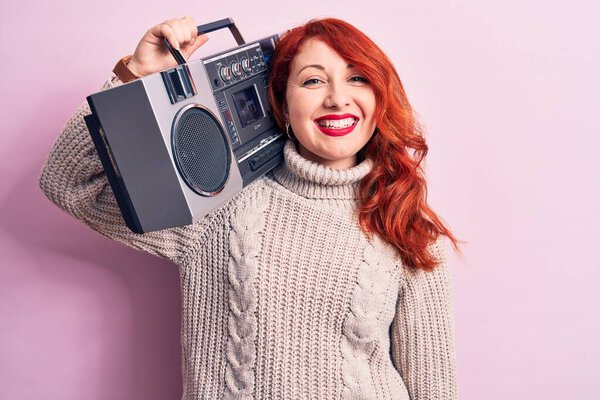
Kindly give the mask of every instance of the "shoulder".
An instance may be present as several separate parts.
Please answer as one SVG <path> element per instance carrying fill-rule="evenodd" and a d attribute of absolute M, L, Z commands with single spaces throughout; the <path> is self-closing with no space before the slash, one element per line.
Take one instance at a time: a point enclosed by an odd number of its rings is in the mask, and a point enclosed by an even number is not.
<path fill-rule="evenodd" d="M 263 175 L 252 182 L 222 204 L 219 208 L 214 211 L 203 220 L 198 222 L 205 224 L 222 224 L 229 225 L 231 219 L 240 213 L 240 210 L 246 209 L 251 204 L 268 204 L 270 195 L 270 186 L 265 182 L 269 179 Z"/>
<path fill-rule="evenodd" d="M 293 199 L 299 196 L 285 188 L 278 182 L 274 175 L 273 171 L 270 171 L 258 178 L 245 187 L 236 195 L 229 200 L 234 210 L 249 202 L 260 201 L 266 203 L 275 203 L 282 199 Z"/>
<path fill-rule="evenodd" d="M 447 290 L 451 285 L 451 277 L 449 272 L 445 254 L 445 241 L 446 239 L 444 235 L 439 235 L 438 238 L 428 245 L 428 249 L 437 261 L 437 265 L 433 270 L 429 271 L 407 266 L 402 262 L 401 274 L 401 278 L 404 284 L 410 287 L 432 290 Z"/>
<path fill-rule="evenodd" d="M 237 194 L 230 199 L 228 203 L 231 203 L 232 208 L 236 209 L 240 207 L 249 202 L 253 202 L 259 200 L 267 202 L 271 188 L 268 182 L 270 180 L 264 175 L 263 175 L 252 182 L 245 187 Z"/>
<path fill-rule="evenodd" d="M 244 207 L 247 203 L 260 201 L 261 203 L 268 202 L 269 194 L 271 187 L 268 182 L 270 179 L 263 175 L 252 182 L 230 198 L 212 212 L 192 225 L 205 230 L 208 228 L 209 232 L 211 227 L 220 224 L 226 223 L 232 216 L 236 214 L 239 209 Z"/>

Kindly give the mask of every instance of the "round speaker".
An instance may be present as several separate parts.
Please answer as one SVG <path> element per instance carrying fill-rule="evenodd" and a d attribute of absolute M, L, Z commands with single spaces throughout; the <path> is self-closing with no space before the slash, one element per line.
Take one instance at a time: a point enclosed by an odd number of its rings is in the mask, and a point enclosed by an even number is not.
<path fill-rule="evenodd" d="M 224 188 L 229 176 L 231 160 L 231 154 L 224 130 L 212 112 L 197 104 L 190 104 L 180 110 L 173 124 L 172 139 L 173 155 L 180 174 L 190 189 L 203 196 L 212 196 L 217 194 Z"/>

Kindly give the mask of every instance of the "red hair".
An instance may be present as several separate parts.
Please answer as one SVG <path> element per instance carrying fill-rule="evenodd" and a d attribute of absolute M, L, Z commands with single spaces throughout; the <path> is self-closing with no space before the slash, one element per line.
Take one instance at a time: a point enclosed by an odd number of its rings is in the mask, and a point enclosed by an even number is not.
<path fill-rule="evenodd" d="M 378 235 L 397 249 L 405 265 L 428 271 L 433 270 L 438 262 L 429 247 L 441 234 L 450 238 L 455 250 L 459 251 L 456 238 L 427 204 L 427 188 L 421 164 L 428 151 L 421 127 L 417 121 L 398 75 L 391 61 L 375 43 L 355 27 L 339 19 L 328 18 L 319 20 L 313 20 L 288 32 L 280 38 L 272 63 L 269 79 L 269 99 L 275 119 L 280 128 L 284 129 L 284 112 L 287 83 L 292 61 L 305 41 L 310 38 L 321 40 L 333 49 L 344 59 L 355 66 L 367 79 L 374 91 L 377 104 L 374 118 L 377 125 L 374 135 L 358 154 L 359 158 L 370 158 L 373 162 L 373 169 L 360 181 L 358 217 L 361 228 L 367 236 Z"/>

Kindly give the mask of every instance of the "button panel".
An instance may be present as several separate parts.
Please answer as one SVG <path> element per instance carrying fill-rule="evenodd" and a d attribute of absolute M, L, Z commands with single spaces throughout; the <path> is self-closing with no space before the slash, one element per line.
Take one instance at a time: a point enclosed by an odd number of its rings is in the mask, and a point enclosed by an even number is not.
<path fill-rule="evenodd" d="M 223 97 L 222 99 L 218 99 L 218 106 L 221 113 L 224 118 L 226 125 L 226 127 L 229 133 L 233 147 L 235 148 L 239 145 L 240 141 L 238 133 L 230 111 L 226 101 Z"/>
<path fill-rule="evenodd" d="M 249 160 L 249 164 L 252 171 L 254 171 L 258 169 L 274 157 L 281 153 L 285 142 L 284 140 L 280 140 L 275 142 L 270 146 L 265 147 L 263 150 L 252 156 Z"/>
<path fill-rule="evenodd" d="M 239 48 L 204 61 L 211 82 L 214 90 L 220 89 L 239 82 L 266 70 L 271 56 L 266 56 L 260 43 L 255 43 L 245 47 Z M 212 76 L 211 71 L 216 71 L 218 76 Z"/>

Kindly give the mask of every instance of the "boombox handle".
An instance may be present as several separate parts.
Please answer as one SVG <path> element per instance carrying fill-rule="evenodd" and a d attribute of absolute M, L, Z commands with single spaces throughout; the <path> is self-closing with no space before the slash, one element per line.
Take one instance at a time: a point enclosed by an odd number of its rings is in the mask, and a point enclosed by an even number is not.
<path fill-rule="evenodd" d="M 238 45 L 246 44 L 235 24 L 232 18 L 227 18 L 220 20 L 197 26 L 197 30 L 199 35 L 215 31 L 224 28 L 228 28 L 232 34 Z M 171 46 L 165 37 L 164 42 L 167 48 L 173 56 L 179 65 L 185 64 L 187 62 L 179 50 L 175 49 Z"/>

